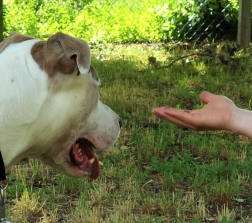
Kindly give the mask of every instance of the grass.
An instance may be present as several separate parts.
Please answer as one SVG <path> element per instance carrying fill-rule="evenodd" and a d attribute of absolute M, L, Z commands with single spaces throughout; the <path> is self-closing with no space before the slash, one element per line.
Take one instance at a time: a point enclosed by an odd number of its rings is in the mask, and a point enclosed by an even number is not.
<path fill-rule="evenodd" d="M 6 195 L 7 217 L 11 222 L 62 223 L 105 223 L 192 222 L 252 222 L 252 201 L 251 192 L 252 167 L 251 162 L 252 158 L 251 141 L 245 137 L 236 135 L 223 131 L 197 133 L 189 130 L 180 129 L 153 116 L 150 111 L 154 107 L 168 105 L 173 107 L 190 109 L 202 107 L 199 97 L 201 90 L 208 90 L 218 94 L 223 94 L 229 97 L 240 107 L 251 109 L 252 87 L 251 51 L 238 52 L 227 65 L 217 65 L 213 58 L 199 57 L 191 57 L 176 62 L 169 69 L 161 68 L 171 62 L 174 58 L 194 52 L 197 47 L 156 44 L 152 45 L 143 44 L 139 45 L 112 45 L 96 47 L 92 50 L 93 56 L 92 63 L 98 72 L 102 82 L 100 90 L 101 100 L 111 107 L 120 115 L 124 122 L 120 138 L 114 146 L 106 151 L 98 154 L 104 164 L 100 178 L 96 181 L 90 181 L 86 179 L 72 179 L 61 174 L 35 160 L 26 160 L 13 167 L 9 180 L 9 185 Z M 155 57 L 158 61 L 149 64 L 148 57 Z"/>

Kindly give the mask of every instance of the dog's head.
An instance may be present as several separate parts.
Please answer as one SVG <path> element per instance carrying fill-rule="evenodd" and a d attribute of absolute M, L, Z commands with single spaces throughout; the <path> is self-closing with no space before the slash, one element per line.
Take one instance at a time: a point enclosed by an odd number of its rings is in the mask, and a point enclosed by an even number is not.
<path fill-rule="evenodd" d="M 99 160 L 93 149 L 103 150 L 113 145 L 119 136 L 121 122 L 116 113 L 100 101 L 98 91 L 100 80 L 91 64 L 89 47 L 86 42 L 62 33 L 57 33 L 44 42 L 31 37 L 14 33 L 0 44 L 0 116 L 1 122 L 0 133 L 0 147 L 7 168 L 27 155 L 41 160 L 46 164 L 68 175 L 76 177 L 88 176 L 92 179 L 96 179 L 99 175 L 100 169 Z"/>

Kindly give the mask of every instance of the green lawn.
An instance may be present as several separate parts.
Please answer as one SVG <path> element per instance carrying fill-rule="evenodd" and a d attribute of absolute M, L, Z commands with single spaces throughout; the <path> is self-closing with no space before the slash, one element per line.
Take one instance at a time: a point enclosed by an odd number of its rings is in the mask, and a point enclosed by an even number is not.
<path fill-rule="evenodd" d="M 92 51 L 92 63 L 99 75 L 102 83 L 100 90 L 101 100 L 112 108 L 120 115 L 124 122 L 120 138 L 114 146 L 106 151 L 97 153 L 103 163 L 101 177 L 97 180 L 92 182 L 87 179 L 73 179 L 66 177 L 34 160 L 26 160 L 13 168 L 9 179 L 10 183 L 6 193 L 7 211 L 7 218 L 14 223 L 27 222 L 53 223 L 57 222 L 72 223 L 124 223 L 173 222 L 252 222 L 252 196 L 250 192 L 252 188 L 252 156 L 251 141 L 246 138 L 223 131 L 198 133 L 193 131 L 179 128 L 158 119 L 151 114 L 151 108 L 165 105 L 180 108 L 198 108 L 203 106 L 199 99 L 199 94 L 204 90 L 228 96 L 240 107 L 251 109 L 252 89 L 251 48 L 237 53 L 229 59 L 228 64 L 217 64 L 213 56 L 192 56 L 176 61 L 170 68 L 165 68 L 173 59 L 196 52 L 197 46 L 184 45 L 138 44 L 134 45 L 113 45 L 94 47 Z"/>

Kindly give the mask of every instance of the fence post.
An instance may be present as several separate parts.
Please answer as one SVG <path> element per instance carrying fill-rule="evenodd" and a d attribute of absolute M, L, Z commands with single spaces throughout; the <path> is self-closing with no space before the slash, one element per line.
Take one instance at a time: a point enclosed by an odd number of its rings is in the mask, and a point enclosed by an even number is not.
<path fill-rule="evenodd" d="M 237 40 L 237 44 L 238 46 L 243 48 L 248 46 L 251 41 L 251 0 L 239 0 L 239 14 L 238 27 Z"/>
<path fill-rule="evenodd" d="M 0 42 L 4 41 L 3 40 L 3 0 L 0 0 Z"/>

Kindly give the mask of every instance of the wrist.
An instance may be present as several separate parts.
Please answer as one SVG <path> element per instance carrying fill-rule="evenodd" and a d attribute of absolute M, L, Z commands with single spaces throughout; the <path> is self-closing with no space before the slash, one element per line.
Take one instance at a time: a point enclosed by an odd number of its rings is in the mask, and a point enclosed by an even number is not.
<path fill-rule="evenodd" d="M 232 133 L 244 135 L 251 138 L 252 136 L 252 112 L 248 110 L 243 109 L 236 107 L 233 109 L 232 109 L 230 122 L 229 131 L 234 132 Z"/>
<path fill-rule="evenodd" d="M 230 113 L 230 120 L 228 120 L 228 126 L 227 130 L 234 133 L 239 134 L 240 134 L 239 131 L 239 125 L 240 119 L 239 121 L 240 115 L 238 114 L 242 111 L 239 111 L 240 109 L 236 107 L 237 108 L 232 109 Z"/>

